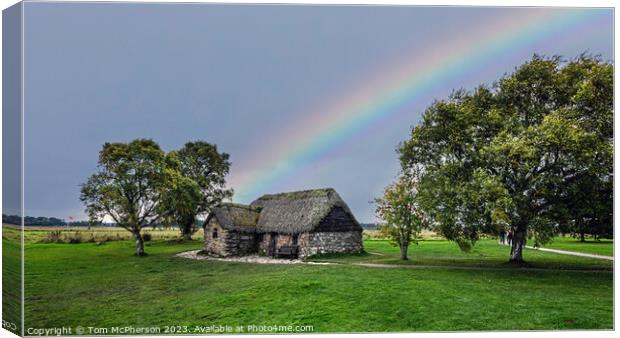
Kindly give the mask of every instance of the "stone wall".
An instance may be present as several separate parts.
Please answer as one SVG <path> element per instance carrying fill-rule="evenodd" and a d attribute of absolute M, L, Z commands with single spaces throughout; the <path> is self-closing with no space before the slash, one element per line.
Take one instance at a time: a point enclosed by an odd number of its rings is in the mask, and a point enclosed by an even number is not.
<path fill-rule="evenodd" d="M 226 243 L 225 239 L 228 234 L 216 221 L 212 220 L 205 226 L 204 237 L 204 250 L 209 253 L 216 256 L 227 256 Z M 213 238 L 214 229 L 217 233 L 217 238 Z"/>
<path fill-rule="evenodd" d="M 229 253 L 235 256 L 241 256 L 245 255 L 254 254 L 257 252 L 257 248 L 256 235 L 253 233 L 246 233 L 234 231 L 229 231 L 228 239 L 230 240 L 231 246 L 229 246 Z"/>
<path fill-rule="evenodd" d="M 227 256 L 239 256 L 251 254 L 257 252 L 257 247 L 256 234 L 223 229 L 216 221 L 212 220 L 205 228 L 204 239 L 204 247 L 205 251 L 213 255 L 222 257 Z M 217 238 L 213 238 L 214 230 L 217 230 Z"/>
<path fill-rule="evenodd" d="M 363 251 L 362 235 L 362 231 L 345 231 L 341 232 L 324 232 L 304 233 L 300 235 L 298 241 L 300 248 L 300 259 L 319 254 L 332 253 L 358 253 Z"/>
<path fill-rule="evenodd" d="M 214 219 L 205 227 L 204 238 L 204 247 L 205 251 L 213 255 L 222 257 L 229 256 L 240 256 L 257 253 L 261 255 L 268 255 L 272 233 L 259 234 L 249 233 L 223 229 Z M 335 253 L 358 253 L 363 251 L 362 236 L 361 231 L 350 231 L 328 232 L 325 231 L 321 232 L 305 233 L 298 235 L 299 254 L 299 258 L 304 258 L 318 254 Z M 276 234 L 276 248 L 283 246 L 288 246 L 293 245 L 293 235 L 281 234 Z M 218 237 L 213 239 L 213 230 L 217 229 Z"/>

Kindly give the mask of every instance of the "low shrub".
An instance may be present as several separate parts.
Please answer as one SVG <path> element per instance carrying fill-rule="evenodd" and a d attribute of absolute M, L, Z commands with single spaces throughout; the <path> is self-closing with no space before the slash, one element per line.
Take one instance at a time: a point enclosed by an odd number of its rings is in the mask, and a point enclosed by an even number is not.
<path fill-rule="evenodd" d="M 152 239 L 152 235 L 150 233 L 146 233 L 142 235 L 143 240 L 146 242 L 151 241 Z"/>
<path fill-rule="evenodd" d="M 49 232 L 48 232 L 46 236 L 41 240 L 41 243 L 63 243 L 62 235 L 62 231 L 60 230 L 54 230 Z"/>
<path fill-rule="evenodd" d="M 78 232 L 73 233 L 75 234 L 65 236 L 65 242 L 71 244 L 77 244 L 82 243 L 83 239 L 81 234 Z"/>

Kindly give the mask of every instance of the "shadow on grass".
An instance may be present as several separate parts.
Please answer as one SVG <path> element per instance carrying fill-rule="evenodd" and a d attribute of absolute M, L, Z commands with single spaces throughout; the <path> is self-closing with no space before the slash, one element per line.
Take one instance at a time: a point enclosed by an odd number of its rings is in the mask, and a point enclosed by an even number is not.
<path fill-rule="evenodd" d="M 363 251 L 359 253 L 329 253 L 313 255 L 306 258 L 306 260 L 328 260 L 336 259 L 359 258 L 363 258 L 370 257 L 373 255 L 365 251 Z"/>

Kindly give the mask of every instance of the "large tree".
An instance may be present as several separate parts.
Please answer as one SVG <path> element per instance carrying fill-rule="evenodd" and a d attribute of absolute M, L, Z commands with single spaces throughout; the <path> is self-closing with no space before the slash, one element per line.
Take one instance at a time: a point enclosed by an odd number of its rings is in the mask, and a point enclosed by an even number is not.
<path fill-rule="evenodd" d="M 179 166 L 174 158 L 166 155 L 155 141 L 145 139 L 138 139 L 128 143 L 105 143 L 99 154 L 98 169 L 81 188 L 81 200 L 85 204 L 87 213 L 92 221 L 101 221 L 106 218 L 110 218 L 119 226 L 131 232 L 136 242 L 136 256 L 144 256 L 144 242 L 140 231 L 145 227 L 151 226 L 160 220 L 165 213 L 162 202 L 171 187 L 175 185 L 181 178 L 178 170 Z"/>
<path fill-rule="evenodd" d="M 185 239 L 190 239 L 192 234 L 197 230 L 196 223 L 198 216 L 203 216 L 210 212 L 213 207 L 221 203 L 223 199 L 232 197 L 232 189 L 226 189 L 225 177 L 229 173 L 230 163 L 228 154 L 218 152 L 217 146 L 203 141 L 187 142 L 183 148 L 173 153 L 180 163 L 180 171 L 183 178 L 171 191 L 169 206 L 174 222 L 179 224 L 182 235 Z"/>
<path fill-rule="evenodd" d="M 562 61 L 559 57 L 548 58 L 537 56 L 500 80 L 491 89 L 483 86 L 471 92 L 457 91 L 445 100 L 437 101 L 426 110 L 421 123 L 412 129 L 411 137 L 399 147 L 400 159 L 404 170 L 422 170 L 419 191 L 421 204 L 442 234 L 468 250 L 482 234 L 496 234 L 500 227 L 509 227 L 513 233 L 510 261 L 523 262 L 522 251 L 527 239 L 532 238 L 536 245 L 548 242 L 560 227 L 598 226 L 611 221 L 613 182 L 613 66 L 595 57 L 583 55 L 569 62 Z"/>
<path fill-rule="evenodd" d="M 411 243 L 416 243 L 425 225 L 424 217 L 418 204 L 417 195 L 416 181 L 408 175 L 402 175 L 394 182 L 385 188 L 383 196 L 375 200 L 377 216 L 385 222 L 380 227 L 380 231 L 388 236 L 392 244 L 400 247 L 400 256 L 403 261 L 408 259 L 407 252 Z"/>

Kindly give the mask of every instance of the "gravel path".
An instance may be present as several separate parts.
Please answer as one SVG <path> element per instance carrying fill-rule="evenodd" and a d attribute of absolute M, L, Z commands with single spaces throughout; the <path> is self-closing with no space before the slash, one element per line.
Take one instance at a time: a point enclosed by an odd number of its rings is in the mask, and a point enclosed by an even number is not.
<path fill-rule="evenodd" d="M 205 255 L 198 254 L 199 250 L 189 251 L 180 253 L 175 256 L 179 257 L 200 260 L 209 260 L 231 262 L 253 263 L 260 264 L 301 264 L 305 262 L 297 259 L 293 260 L 285 259 L 279 259 L 268 257 L 255 255 L 251 255 L 238 257 L 232 257 L 222 258 Z"/>
<path fill-rule="evenodd" d="M 550 252 L 560 254 L 570 255 L 584 257 L 614 261 L 614 257 L 610 256 L 601 255 L 593 254 L 578 252 L 562 250 L 545 248 L 537 248 L 530 246 L 526 246 L 526 248 L 536 250 L 547 252 Z"/>
<path fill-rule="evenodd" d="M 528 249 L 536 250 L 546 252 L 568 255 L 583 257 L 599 259 L 614 261 L 614 257 L 612 256 L 601 255 L 585 253 L 572 251 L 553 249 L 529 246 L 524 246 Z M 499 245 L 502 245 L 509 246 L 508 244 L 499 243 Z"/>

